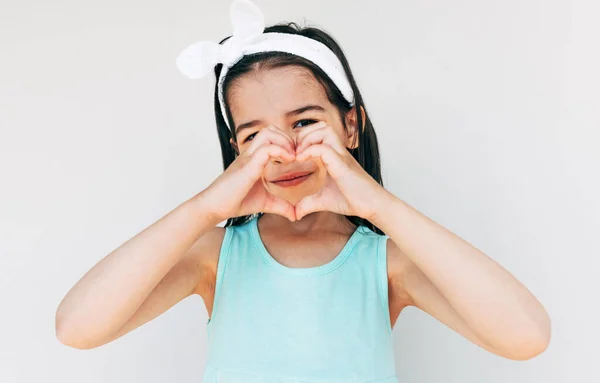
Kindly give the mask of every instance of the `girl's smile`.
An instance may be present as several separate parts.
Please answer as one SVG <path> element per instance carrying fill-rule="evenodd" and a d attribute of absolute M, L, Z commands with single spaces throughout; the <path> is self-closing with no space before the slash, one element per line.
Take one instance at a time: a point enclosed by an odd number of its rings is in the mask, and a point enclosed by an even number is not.
<path fill-rule="evenodd" d="M 303 182 L 309 178 L 314 172 L 309 172 L 303 171 L 305 172 L 299 172 L 289 173 L 283 176 L 279 177 L 271 182 L 276 185 L 282 187 L 289 187 L 297 185 Z"/>

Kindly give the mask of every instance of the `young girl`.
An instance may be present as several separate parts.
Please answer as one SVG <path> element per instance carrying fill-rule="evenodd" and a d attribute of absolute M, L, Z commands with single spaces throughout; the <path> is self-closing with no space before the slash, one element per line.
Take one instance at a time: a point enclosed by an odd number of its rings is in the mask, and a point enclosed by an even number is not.
<path fill-rule="evenodd" d="M 207 325 L 209 343 L 204 382 L 364 382 L 397 383 L 391 331 L 402 309 L 410 305 L 418 307 L 481 347 L 503 357 L 518 360 L 530 359 L 546 349 L 550 336 L 550 319 L 541 304 L 517 279 L 482 252 L 408 205 L 382 186 L 377 137 L 344 54 L 332 37 L 317 28 L 300 28 L 294 23 L 265 27 L 261 12 L 251 2 L 235 0 L 230 8 L 234 35 L 218 44 L 204 41 L 187 47 L 177 59 L 178 68 L 189 78 L 199 78 L 214 69 L 217 82 L 215 89 L 215 114 L 225 170 L 213 183 L 103 258 L 65 296 L 56 313 L 56 336 L 64 344 L 84 350 L 106 344 L 149 321 L 193 293 L 202 296 L 210 319 Z M 225 219 L 225 227 L 216 226 Z"/>

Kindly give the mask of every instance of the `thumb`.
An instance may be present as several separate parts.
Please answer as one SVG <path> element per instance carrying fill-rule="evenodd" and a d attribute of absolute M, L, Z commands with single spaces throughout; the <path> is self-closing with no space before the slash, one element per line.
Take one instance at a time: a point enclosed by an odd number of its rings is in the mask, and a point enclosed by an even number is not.
<path fill-rule="evenodd" d="M 264 210 L 265 212 L 277 214 L 283 216 L 287 218 L 292 222 L 296 220 L 296 215 L 294 207 L 291 203 L 284 199 L 274 195 L 270 195 L 270 196 L 266 201 Z"/>
<path fill-rule="evenodd" d="M 313 212 L 323 210 L 321 201 L 318 197 L 318 194 L 314 194 L 305 197 L 300 200 L 295 206 L 296 219 L 299 220 L 306 215 Z"/>

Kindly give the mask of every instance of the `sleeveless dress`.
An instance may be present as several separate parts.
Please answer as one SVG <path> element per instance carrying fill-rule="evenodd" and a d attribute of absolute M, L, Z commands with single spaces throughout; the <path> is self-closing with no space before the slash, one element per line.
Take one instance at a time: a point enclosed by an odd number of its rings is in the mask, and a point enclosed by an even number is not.
<path fill-rule="evenodd" d="M 362 224 L 358 227 L 335 258 L 326 264 L 307 268 L 288 267 L 278 262 L 270 255 L 261 239 L 258 227 L 258 215 L 243 224 L 227 227 L 218 260 L 213 311 L 207 325 L 208 353 L 202 383 L 398 383 L 395 370 L 392 331 L 389 315 L 386 252 L 386 240 L 390 237 L 376 233 Z"/>

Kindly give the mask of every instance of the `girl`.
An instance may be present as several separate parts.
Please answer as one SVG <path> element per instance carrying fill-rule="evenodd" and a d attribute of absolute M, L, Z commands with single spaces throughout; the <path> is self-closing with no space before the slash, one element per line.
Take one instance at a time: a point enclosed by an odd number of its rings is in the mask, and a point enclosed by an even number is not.
<path fill-rule="evenodd" d="M 408 205 L 382 186 L 377 137 L 344 54 L 332 37 L 317 28 L 299 28 L 294 22 L 265 28 L 261 13 L 251 2 L 234 0 L 230 10 L 234 34 L 219 44 L 204 41 L 187 47 L 178 58 L 178 68 L 190 78 L 198 78 L 215 69 L 215 114 L 225 170 L 213 183 L 103 258 L 65 296 L 56 313 L 56 336 L 64 344 L 84 350 L 106 344 L 149 321 L 193 293 L 202 296 L 210 319 L 207 325 L 209 343 L 204 382 L 363 382 L 397 383 L 391 331 L 401 311 L 408 306 L 418 307 L 481 347 L 503 357 L 517 360 L 530 359 L 545 350 L 550 340 L 550 320 L 542 305 L 517 279 L 482 252 Z M 225 227 L 216 226 L 225 219 Z"/>

